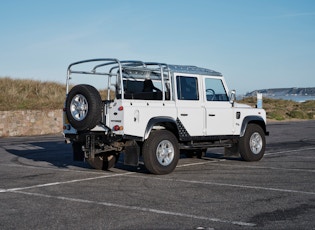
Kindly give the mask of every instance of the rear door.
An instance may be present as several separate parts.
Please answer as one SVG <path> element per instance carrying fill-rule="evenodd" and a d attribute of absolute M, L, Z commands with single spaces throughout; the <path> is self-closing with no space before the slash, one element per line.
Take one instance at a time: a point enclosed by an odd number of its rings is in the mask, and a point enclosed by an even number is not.
<path fill-rule="evenodd" d="M 177 116 L 177 120 L 179 124 L 180 128 L 181 135 L 188 136 L 202 136 L 206 134 L 205 119 L 205 109 L 203 105 L 203 99 L 200 93 L 201 87 L 201 81 L 198 75 L 186 74 L 179 74 L 175 75 L 177 92 L 175 92 L 176 98 Z"/>

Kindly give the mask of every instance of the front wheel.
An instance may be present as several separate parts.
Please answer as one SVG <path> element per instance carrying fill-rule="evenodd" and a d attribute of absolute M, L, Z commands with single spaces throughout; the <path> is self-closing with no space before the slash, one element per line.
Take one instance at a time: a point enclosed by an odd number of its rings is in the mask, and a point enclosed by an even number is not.
<path fill-rule="evenodd" d="M 179 151 L 177 139 L 174 134 L 166 130 L 161 130 L 157 131 L 153 131 L 150 135 L 148 139 L 143 143 L 142 153 L 145 166 L 151 173 L 160 175 L 165 174 L 171 173 L 175 168 L 178 162 L 179 158 Z"/>
<path fill-rule="evenodd" d="M 245 132 L 244 136 L 240 138 L 239 147 L 241 157 L 246 161 L 258 161 L 263 157 L 265 150 L 266 141 L 265 140 L 265 135 L 263 130 L 259 125 L 255 124 L 248 124 Z"/>

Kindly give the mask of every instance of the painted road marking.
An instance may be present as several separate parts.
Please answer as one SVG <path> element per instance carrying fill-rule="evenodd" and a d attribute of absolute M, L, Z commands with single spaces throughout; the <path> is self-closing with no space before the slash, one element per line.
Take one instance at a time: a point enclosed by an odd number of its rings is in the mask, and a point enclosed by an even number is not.
<path fill-rule="evenodd" d="M 258 169 L 276 170 L 287 171 L 295 171 L 299 172 L 314 173 L 315 171 L 315 169 L 308 169 L 288 168 L 270 167 L 261 166 L 255 165 L 257 166 L 245 165 L 227 164 L 221 164 L 219 163 L 217 164 L 223 167 L 229 167 L 233 168 L 233 167 L 237 168 L 241 168 Z"/>
<path fill-rule="evenodd" d="M 307 150 L 315 150 L 315 147 L 311 147 L 309 148 L 304 148 L 289 150 L 275 152 L 267 153 L 263 154 L 266 156 L 275 155 L 285 153 L 297 152 Z"/>
<path fill-rule="evenodd" d="M 23 165 L 21 165 L 13 163 L 0 163 L 0 166 L 3 167 L 23 167 L 33 169 L 47 170 L 60 171 L 80 173 L 90 174 L 94 174 L 103 175 L 108 172 L 105 171 L 97 170 L 96 170 L 88 168 L 80 170 L 68 168 L 59 168 L 55 166 L 50 167 L 46 166 L 47 167 L 41 166 Z M 79 167 L 80 169 L 80 166 L 77 166 L 73 165 L 73 167 Z M 44 160 L 43 162 L 45 162 Z"/>
<path fill-rule="evenodd" d="M 177 212 L 173 212 L 164 210 L 134 206 L 123 205 L 114 203 L 104 202 L 99 202 L 91 200 L 79 199 L 69 197 L 46 195 L 46 194 L 26 192 L 22 190 L 45 187 L 50 186 L 56 186 L 66 184 L 99 179 L 121 176 L 140 178 L 169 181 L 187 183 L 210 185 L 232 187 L 251 189 L 264 190 L 282 192 L 293 193 L 297 193 L 307 195 L 315 195 L 315 192 L 311 192 L 294 190 L 273 188 L 258 186 L 239 185 L 235 184 L 222 183 L 202 181 L 170 179 L 158 177 L 151 177 L 149 178 L 145 176 L 131 175 L 136 173 L 134 172 L 126 172 L 128 173 L 114 174 L 108 174 L 100 176 L 59 182 L 55 182 L 24 187 L 15 188 L 7 189 L 0 189 L 0 192 L 9 192 L 33 196 L 45 197 L 47 198 L 63 200 L 73 202 L 87 203 L 101 205 L 109 207 L 113 207 L 139 211 L 148 212 L 159 214 L 190 218 L 215 222 L 227 223 L 230 224 L 244 226 L 255 226 L 255 223 L 249 223 L 240 221 L 226 220 L 222 219 L 203 216 L 199 216 L 195 215 Z M 222 162 L 222 160 L 217 161 L 212 161 L 184 164 L 178 167 L 185 167 L 203 164 L 216 163 Z M 292 152 L 292 150 L 286 150 L 288 151 L 275 152 L 270 154 L 279 154 L 287 152 Z M 294 150 L 295 151 L 311 150 L 315 148 L 304 149 Z"/>
<path fill-rule="evenodd" d="M 41 150 L 45 148 L 38 146 L 30 144 L 18 144 L 16 145 L 6 145 L 1 147 L 5 149 L 6 150 L 15 150 L 19 151 L 28 150 Z"/>
<path fill-rule="evenodd" d="M 231 187 L 242 188 L 260 190 L 275 191 L 279 192 L 294 193 L 309 195 L 315 195 L 315 192 L 302 191 L 298 190 L 282 189 L 278 188 L 274 188 L 258 186 L 254 186 L 237 184 L 232 184 L 215 182 L 199 181 L 192 180 L 174 179 L 165 178 L 157 177 L 151 177 L 149 178 L 144 176 L 132 175 L 125 175 L 129 177 L 140 178 L 144 178 L 152 180 L 158 180 L 167 181 L 178 182 L 194 184 L 211 185 L 220 186 Z"/>
<path fill-rule="evenodd" d="M 65 184 L 80 182 L 85 181 L 100 179 L 105 178 L 115 177 L 119 176 L 123 176 L 135 173 L 133 172 L 126 172 L 128 173 L 116 174 L 107 174 L 102 176 L 94 177 L 79 179 L 72 180 L 59 182 L 55 182 L 49 183 L 41 184 L 30 186 L 14 188 L 6 189 L 0 189 L 0 193 L 3 192 L 11 192 L 24 190 L 28 189 L 45 187 L 58 185 Z"/>
<path fill-rule="evenodd" d="M 114 207 L 116 208 L 133 210 L 158 214 L 166 215 L 171 216 L 175 216 L 194 219 L 210 221 L 211 222 L 217 222 L 230 224 L 244 226 L 248 226 L 253 227 L 257 225 L 253 223 L 238 221 L 226 220 L 222 219 L 203 216 L 188 214 L 163 210 L 158 209 L 148 208 L 136 206 L 132 206 L 119 204 L 107 202 L 101 202 L 89 200 L 73 198 L 66 197 L 60 196 L 55 196 L 37 193 L 33 193 L 21 191 L 10 191 L 12 192 L 26 195 L 42 197 L 47 198 L 57 199 L 66 201 L 84 203 L 99 205 L 110 207 Z"/>
<path fill-rule="evenodd" d="M 226 159 L 219 159 L 221 160 L 211 161 L 206 161 L 194 163 L 189 163 L 175 166 L 177 167 L 175 168 L 187 167 L 189 166 L 202 165 L 214 163 L 218 163 L 224 161 L 226 161 Z"/>

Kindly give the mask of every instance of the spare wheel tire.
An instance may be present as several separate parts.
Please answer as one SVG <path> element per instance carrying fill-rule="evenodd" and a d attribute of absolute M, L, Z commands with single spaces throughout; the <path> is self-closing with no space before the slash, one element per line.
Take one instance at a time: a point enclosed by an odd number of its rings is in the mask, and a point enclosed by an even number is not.
<path fill-rule="evenodd" d="M 88 85 L 80 84 L 82 85 L 77 85 L 72 88 L 69 93 L 66 100 L 66 114 L 69 121 L 72 126 L 79 131 L 88 130 L 93 128 L 101 121 L 102 107 L 102 100 L 98 91 L 94 86 Z"/>

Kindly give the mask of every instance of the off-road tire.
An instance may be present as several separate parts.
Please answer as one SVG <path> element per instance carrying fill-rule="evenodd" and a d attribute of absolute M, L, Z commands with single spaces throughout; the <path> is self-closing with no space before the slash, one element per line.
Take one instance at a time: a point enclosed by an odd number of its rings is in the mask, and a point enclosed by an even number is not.
<path fill-rule="evenodd" d="M 259 161 L 263 156 L 265 152 L 265 148 L 266 144 L 264 131 L 263 130 L 259 125 L 255 124 L 248 124 L 245 132 L 244 136 L 240 138 L 239 146 L 240 154 L 243 160 L 248 161 Z"/>
<path fill-rule="evenodd" d="M 66 100 L 66 114 L 69 122 L 73 127 L 79 131 L 89 130 L 93 128 L 101 121 L 102 107 L 102 100 L 100 95 L 96 88 L 90 85 L 80 84 L 82 85 L 77 85 L 72 88 L 69 93 Z"/>
<path fill-rule="evenodd" d="M 144 143 L 142 148 L 142 152 L 144 164 L 148 171 L 154 174 L 161 175 L 170 173 L 174 170 L 177 165 L 180 156 L 177 138 L 174 135 L 174 134 L 166 130 L 158 130 L 150 133 L 149 137 Z"/>

